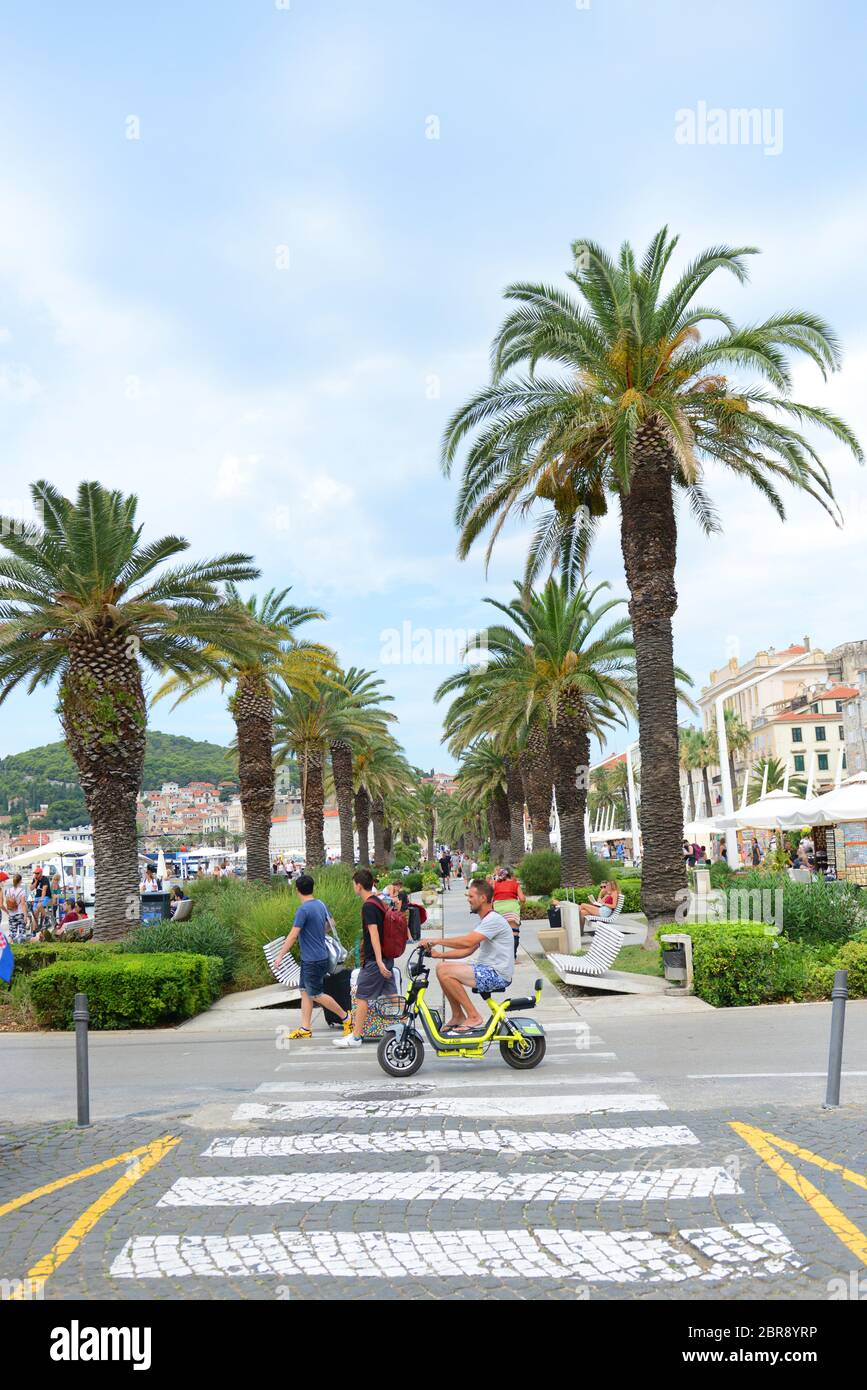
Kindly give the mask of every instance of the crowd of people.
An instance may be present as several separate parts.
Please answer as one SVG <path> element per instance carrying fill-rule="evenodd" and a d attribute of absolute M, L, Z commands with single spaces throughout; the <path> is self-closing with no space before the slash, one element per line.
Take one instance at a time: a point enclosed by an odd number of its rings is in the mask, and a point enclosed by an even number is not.
<path fill-rule="evenodd" d="M 755 834 L 740 846 L 740 860 L 743 867 L 751 868 L 766 867 L 809 870 L 812 874 L 817 871 L 815 844 L 809 832 L 802 835 L 795 851 L 784 843 L 781 848 L 776 832 L 772 832 L 764 846 Z M 712 862 L 706 846 L 684 839 L 682 843 L 684 861 L 688 867 L 708 867 Z M 727 849 L 725 841 L 721 839 L 717 861 L 727 862 Z M 778 857 L 782 847 L 783 862 Z"/>
<path fill-rule="evenodd" d="M 407 915 L 411 908 L 409 895 L 399 881 L 377 890 L 372 870 L 362 867 L 355 870 L 352 883 L 360 904 L 361 931 L 359 966 L 354 979 L 352 1007 L 347 1007 L 329 991 L 331 964 L 327 937 L 336 935 L 335 925 L 326 903 L 315 896 L 315 881 L 309 873 L 299 874 L 293 882 L 300 901 L 292 925 L 273 964 L 274 972 L 297 943 L 300 960 L 301 1024 L 288 1035 L 291 1040 L 311 1039 L 313 1007 L 317 1004 L 339 1019 L 342 1035 L 334 1041 L 335 1047 L 346 1050 L 361 1047 L 371 1011 L 384 1002 L 398 1003 L 398 985 L 395 973 L 396 955 L 389 952 L 388 914 Z M 442 939 L 419 938 L 418 944 L 437 962 L 436 974 L 450 1009 L 442 1030 L 455 1033 L 471 1032 L 484 1022 L 468 991 L 500 992 L 510 986 L 517 949 L 523 891 L 509 869 L 501 869 L 489 879 L 468 877 L 467 900 L 470 912 L 479 921 L 465 934 Z"/>
<path fill-rule="evenodd" d="M 59 873 L 49 875 L 42 865 L 37 865 L 33 872 L 29 887 L 25 887 L 22 874 L 17 872 L 10 875 L 0 870 L 0 892 L 7 919 L 8 934 L 11 941 L 18 943 L 56 939 L 88 939 L 92 934 L 92 923 L 83 899 L 76 892 L 75 885 L 64 884 Z"/>

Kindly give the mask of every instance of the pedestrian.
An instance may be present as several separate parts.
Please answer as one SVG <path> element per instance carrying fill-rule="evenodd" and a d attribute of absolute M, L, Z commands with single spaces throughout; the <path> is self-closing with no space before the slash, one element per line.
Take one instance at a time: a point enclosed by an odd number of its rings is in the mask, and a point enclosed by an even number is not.
<path fill-rule="evenodd" d="M 8 916 L 8 926 L 10 941 L 15 942 L 23 942 L 28 939 L 27 916 L 27 894 L 22 883 L 22 877 L 20 873 L 15 873 L 12 878 L 11 885 L 5 883 L 3 900 Z"/>
<path fill-rule="evenodd" d="M 354 891 L 361 901 L 362 938 L 360 948 L 360 968 L 356 983 L 355 1021 L 351 1031 L 346 1030 L 345 1036 L 334 1040 L 334 1046 L 340 1048 L 355 1048 L 363 1046 L 363 1037 L 371 1002 L 384 997 L 395 997 L 394 960 L 382 954 L 381 935 L 385 920 L 385 906 L 374 894 L 374 876 L 368 868 L 360 868 L 355 871 L 352 881 Z"/>
<path fill-rule="evenodd" d="M 751 845 L 751 857 L 753 867 L 759 867 L 761 860 L 761 850 L 757 838 L 753 835 Z"/>
<path fill-rule="evenodd" d="M 315 883 L 312 877 L 305 873 L 296 879 L 295 888 L 301 902 L 295 913 L 291 930 L 287 935 L 272 967 L 275 972 L 296 941 L 298 941 L 301 959 L 301 1025 L 288 1034 L 290 1040 L 312 1039 L 312 1005 L 317 1004 L 335 1013 L 342 1022 L 345 1035 L 350 1032 L 351 1018 L 348 1012 L 324 990 L 324 980 L 330 969 L 325 933 L 333 928 L 333 921 L 324 903 L 314 896 Z"/>
<path fill-rule="evenodd" d="M 527 900 L 519 881 L 514 875 L 510 867 L 503 867 L 492 881 L 494 909 L 504 917 L 509 924 L 513 934 L 514 955 L 516 959 L 519 944 L 521 917 L 521 906 Z"/>
<path fill-rule="evenodd" d="M 153 893 L 161 890 L 161 880 L 157 878 L 155 867 L 151 865 L 147 865 L 139 889 L 140 893 Z"/>
<path fill-rule="evenodd" d="M 443 883 L 444 890 L 450 890 L 450 881 L 451 859 L 447 850 L 443 850 L 438 862 Z"/>
<path fill-rule="evenodd" d="M 687 839 L 683 839 L 682 846 L 684 860 L 687 867 L 692 867 L 694 863 L 693 853 L 691 844 Z"/>

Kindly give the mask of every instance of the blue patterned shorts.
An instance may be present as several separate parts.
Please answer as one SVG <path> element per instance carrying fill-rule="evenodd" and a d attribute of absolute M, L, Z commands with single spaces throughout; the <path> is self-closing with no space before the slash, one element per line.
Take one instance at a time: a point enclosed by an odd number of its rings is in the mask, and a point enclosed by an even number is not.
<path fill-rule="evenodd" d="M 473 967 L 475 976 L 476 988 L 480 993 L 490 993 L 501 992 L 509 988 L 511 982 L 506 980 L 490 967 L 476 963 Z"/>

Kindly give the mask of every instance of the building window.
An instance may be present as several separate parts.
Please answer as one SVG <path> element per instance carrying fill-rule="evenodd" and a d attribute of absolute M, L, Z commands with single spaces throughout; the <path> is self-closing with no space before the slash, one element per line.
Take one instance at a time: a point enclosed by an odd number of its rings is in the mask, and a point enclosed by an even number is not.
<path fill-rule="evenodd" d="M 840 740 L 843 741 L 845 738 L 845 730 L 843 725 L 838 725 L 838 735 Z"/>
<path fill-rule="evenodd" d="M 847 756 L 845 752 L 843 754 L 841 765 L 843 771 L 847 770 Z"/>
<path fill-rule="evenodd" d="M 792 743 L 803 743 L 802 729 L 799 725 L 792 728 Z"/>
<path fill-rule="evenodd" d="M 817 759 L 818 769 L 820 771 L 827 771 L 829 764 L 828 754 L 819 754 Z"/>
<path fill-rule="evenodd" d="M 826 730 L 825 726 L 816 726 L 815 733 L 815 741 L 819 743 L 827 742 Z"/>
<path fill-rule="evenodd" d="M 793 758 L 794 766 L 794 770 L 797 772 L 803 772 L 805 769 L 805 755 L 801 754 L 795 754 Z"/>
<path fill-rule="evenodd" d="M 835 708 L 836 712 L 841 713 L 843 710 L 843 702 L 840 700 L 835 700 Z"/>
<path fill-rule="evenodd" d="M 819 714 L 819 707 L 817 702 L 811 706 L 811 712 L 815 714 Z"/>

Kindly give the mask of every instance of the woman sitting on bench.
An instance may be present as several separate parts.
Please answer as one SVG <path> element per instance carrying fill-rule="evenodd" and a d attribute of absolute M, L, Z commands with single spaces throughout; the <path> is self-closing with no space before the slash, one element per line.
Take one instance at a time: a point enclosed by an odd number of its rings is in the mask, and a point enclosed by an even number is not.
<path fill-rule="evenodd" d="M 580 905 L 579 909 L 582 926 L 588 917 L 598 918 L 604 920 L 609 919 L 617 906 L 620 894 L 615 881 L 606 881 L 601 884 L 598 897 Z"/>

